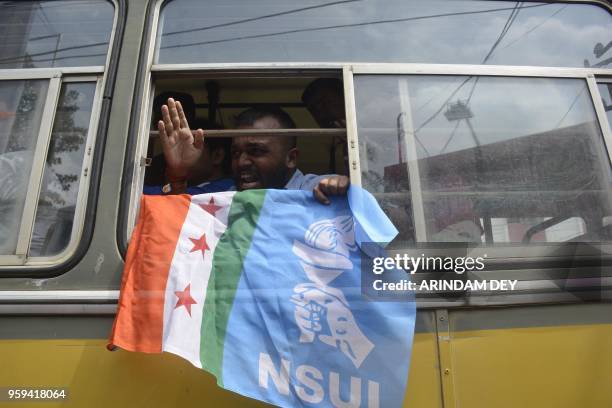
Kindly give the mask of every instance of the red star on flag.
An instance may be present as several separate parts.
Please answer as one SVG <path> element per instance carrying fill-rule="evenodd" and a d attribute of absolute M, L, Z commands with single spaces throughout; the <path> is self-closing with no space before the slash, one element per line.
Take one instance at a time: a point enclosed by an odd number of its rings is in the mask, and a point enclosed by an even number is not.
<path fill-rule="evenodd" d="M 202 255 L 204 256 L 205 255 L 205 251 L 209 249 L 209 247 L 207 244 L 206 240 L 206 236 L 204 233 L 199 239 L 193 238 L 189 238 L 192 242 L 194 245 L 190 252 L 202 251 Z"/>
<path fill-rule="evenodd" d="M 211 197 L 209 203 L 207 204 L 200 204 L 200 207 L 209 213 L 214 216 L 216 216 L 216 212 L 220 210 L 222 207 L 215 204 L 214 197 Z"/>
<path fill-rule="evenodd" d="M 191 305 L 198 303 L 190 296 L 190 285 L 189 283 L 183 291 L 175 291 L 175 293 L 178 298 L 178 300 L 176 304 L 175 309 L 179 308 L 181 306 L 185 306 L 189 315 L 191 316 Z"/>

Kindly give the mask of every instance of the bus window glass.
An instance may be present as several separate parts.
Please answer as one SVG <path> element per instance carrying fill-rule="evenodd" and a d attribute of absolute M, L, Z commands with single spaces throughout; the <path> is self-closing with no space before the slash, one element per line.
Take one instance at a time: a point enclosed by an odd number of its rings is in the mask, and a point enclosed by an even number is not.
<path fill-rule="evenodd" d="M 610 168 L 600 129 L 585 81 L 581 79 L 561 79 L 490 77 L 365 75 L 354 77 L 362 178 L 363 186 L 378 196 L 385 210 L 397 225 L 405 241 L 483 242 L 487 243 L 585 241 L 597 242 L 610 240 L 610 227 L 606 221 L 612 213 L 608 191 L 610 184 Z"/>
<path fill-rule="evenodd" d="M 105 65 L 106 58 L 113 22 L 114 8 L 111 2 L 96 0 L 90 1 L 70 0 L 58 1 L 0 1 L 0 39 L 0 69 L 15 68 L 34 68 Z"/>
<path fill-rule="evenodd" d="M 161 27 L 157 45 L 156 64 L 194 63 L 299 62 L 307 61 L 348 62 L 435 63 L 585 67 L 609 67 L 612 62 L 612 52 L 605 48 L 612 30 L 612 16 L 602 7 L 586 4 L 519 2 L 501 1 L 380 0 L 340 1 L 306 0 L 300 3 L 263 0 L 172 0 L 165 4 L 161 12 Z M 598 43 L 599 48 L 603 53 L 593 51 Z"/>
<path fill-rule="evenodd" d="M 612 127 L 612 81 L 607 83 L 599 83 L 598 85 L 600 96 L 601 94 L 603 104 L 605 109 L 608 122 L 608 126 Z"/>
<path fill-rule="evenodd" d="M 62 87 L 54 122 L 49 149 L 47 155 L 43 179 L 36 216 L 30 249 L 29 256 L 53 255 L 61 252 L 67 245 L 70 238 L 82 171 L 82 165 L 85 153 L 85 147 L 90 124 L 91 113 L 95 90 L 95 83 L 67 83 Z"/>
<path fill-rule="evenodd" d="M 22 213 L 25 201 L 36 143 L 41 123 L 41 119 L 49 81 L 43 80 L 28 81 L 22 80 L 0 82 L 0 233 L 0 255 L 7 255 L 15 253 Z"/>

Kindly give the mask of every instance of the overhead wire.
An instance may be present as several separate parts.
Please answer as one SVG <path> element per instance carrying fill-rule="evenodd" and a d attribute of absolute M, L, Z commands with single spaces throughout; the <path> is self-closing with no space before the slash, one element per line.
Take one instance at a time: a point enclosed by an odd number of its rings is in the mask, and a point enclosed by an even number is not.
<path fill-rule="evenodd" d="M 550 19 L 558 14 L 566 8 L 568 7 L 568 4 L 565 4 L 545 19 L 531 28 L 521 34 L 513 39 L 505 45 L 502 49 L 505 49 L 516 43 L 517 41 L 526 36 L 549 21 Z"/>
<path fill-rule="evenodd" d="M 568 109 L 557 123 L 553 128 L 554 129 L 560 128 L 559 127 L 569 114 L 575 105 L 579 98 L 585 90 L 586 89 L 586 85 L 584 85 L 574 98 Z"/>
<path fill-rule="evenodd" d="M 500 34 L 492 46 L 490 50 L 481 63 L 481 65 L 486 64 L 508 32 L 510 28 L 516 19 L 519 13 L 520 9 L 519 4 L 523 4 L 522 3 L 518 3 L 506 22 Z M 466 102 L 469 106 L 469 102 L 470 102 L 476 87 L 479 81 L 480 77 L 476 77 L 467 99 Z"/>
<path fill-rule="evenodd" d="M 183 30 L 163 33 L 163 36 L 168 36 L 201 31 L 230 26 L 274 17 L 298 13 L 304 11 L 321 8 L 347 3 L 357 2 L 362 0 L 343 0 L 322 4 L 320 5 L 304 7 L 276 13 L 268 14 L 256 17 L 244 19 L 226 23 L 222 23 L 214 25 Z"/>
<path fill-rule="evenodd" d="M 481 64 L 485 64 L 499 45 L 507 33 L 514 22 L 520 10 L 530 6 L 522 6 L 523 2 L 517 2 L 511 10 L 512 10 L 505 23 L 500 33 L 483 59 Z M 420 125 L 414 132 L 415 134 L 434 120 L 444 109 L 450 101 L 459 91 L 466 84 L 471 80 L 475 78 L 475 81 L 468 98 L 468 103 L 470 101 L 479 78 L 480 77 L 469 76 L 451 93 L 436 111 Z M 454 136 L 458 127 L 458 123 L 457 123 L 440 153 L 447 147 Z"/>
<path fill-rule="evenodd" d="M 507 8 L 501 8 L 482 10 L 461 12 L 445 13 L 430 15 L 392 19 L 379 20 L 366 22 L 327 26 L 300 29 L 296 29 L 277 32 L 242 36 L 216 40 L 202 41 L 172 45 L 168 45 L 160 47 L 161 49 L 170 48 L 176 48 L 189 47 L 199 45 L 205 45 L 250 39 L 262 38 L 290 34 L 320 31 L 341 28 L 346 28 L 402 22 L 422 20 L 435 18 L 456 16 L 487 13 L 511 10 L 514 8 L 505 7 Z M 523 8 L 531 8 L 547 6 L 550 4 L 534 4 L 536 5 L 523 6 Z"/>

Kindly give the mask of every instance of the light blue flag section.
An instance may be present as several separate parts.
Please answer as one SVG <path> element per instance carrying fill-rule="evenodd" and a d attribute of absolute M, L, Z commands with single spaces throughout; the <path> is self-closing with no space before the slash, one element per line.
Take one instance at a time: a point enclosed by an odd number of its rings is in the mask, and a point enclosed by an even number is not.
<path fill-rule="evenodd" d="M 361 256 L 360 245 L 362 241 L 390 242 L 397 232 L 370 194 L 359 188 L 351 187 L 347 198 L 333 198 L 328 206 L 316 202 L 309 191 L 268 190 L 249 251 L 246 256 L 227 327 L 222 367 L 223 386 L 244 395 L 284 407 L 316 406 L 355 407 L 394 407 L 402 405 L 407 381 L 415 321 L 415 305 L 412 299 L 401 302 L 371 302 L 361 295 Z"/>

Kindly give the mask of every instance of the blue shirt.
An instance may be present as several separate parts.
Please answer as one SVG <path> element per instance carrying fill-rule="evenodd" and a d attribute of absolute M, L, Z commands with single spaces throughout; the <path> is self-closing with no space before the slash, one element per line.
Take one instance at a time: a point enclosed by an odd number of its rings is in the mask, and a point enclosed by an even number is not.
<path fill-rule="evenodd" d="M 330 175 L 303 174 L 298 168 L 296 170 L 291 178 L 284 187 L 287 190 L 301 190 L 312 191 L 323 178 L 330 177 Z M 193 195 L 226 191 L 235 191 L 235 185 L 233 180 L 229 178 L 225 178 L 209 182 L 206 182 L 196 186 L 188 186 L 185 193 Z M 144 186 L 143 193 L 149 195 L 163 195 L 162 186 Z"/>
<path fill-rule="evenodd" d="M 285 186 L 285 189 L 290 190 L 301 190 L 312 191 L 318 184 L 321 180 L 327 177 L 329 177 L 332 175 L 323 175 L 307 174 L 305 175 L 297 168 L 294 174 Z"/>
<path fill-rule="evenodd" d="M 230 178 L 224 178 L 208 182 L 203 183 L 196 186 L 191 186 L 187 187 L 186 192 L 187 194 L 194 195 L 208 193 L 212 193 L 226 191 L 231 191 L 235 189 L 234 181 Z M 149 195 L 163 195 L 162 186 L 144 186 L 143 193 Z"/>

